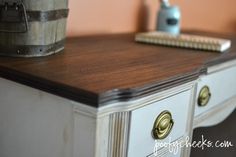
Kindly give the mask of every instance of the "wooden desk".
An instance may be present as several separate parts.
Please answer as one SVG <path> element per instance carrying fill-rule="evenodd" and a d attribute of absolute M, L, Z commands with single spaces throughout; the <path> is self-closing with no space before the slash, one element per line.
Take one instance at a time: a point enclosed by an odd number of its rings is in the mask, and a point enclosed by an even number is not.
<path fill-rule="evenodd" d="M 235 109 L 236 103 L 236 38 L 232 36 L 209 34 L 213 36 L 219 36 L 232 39 L 232 48 L 223 54 L 218 53 L 176 48 L 164 47 L 135 43 L 133 34 L 120 34 L 116 35 L 109 35 L 72 38 L 67 40 L 65 52 L 50 57 L 25 59 L 1 57 L 0 64 L 0 156 L 5 157 L 15 156 L 22 157 L 40 157 L 44 156 L 57 157 L 115 157 L 152 156 L 155 141 L 151 134 L 155 120 L 162 111 L 170 111 L 174 124 L 169 135 L 164 139 L 156 142 L 165 142 L 171 137 L 173 141 L 182 141 L 191 136 L 193 128 L 200 126 L 207 126 L 219 123 L 224 119 Z M 212 95 L 208 105 L 200 108 L 197 103 L 199 93 L 203 86 L 209 86 Z M 189 156 L 189 148 L 182 148 L 175 156 Z M 157 149 L 164 156 L 170 153 L 164 148 Z"/>

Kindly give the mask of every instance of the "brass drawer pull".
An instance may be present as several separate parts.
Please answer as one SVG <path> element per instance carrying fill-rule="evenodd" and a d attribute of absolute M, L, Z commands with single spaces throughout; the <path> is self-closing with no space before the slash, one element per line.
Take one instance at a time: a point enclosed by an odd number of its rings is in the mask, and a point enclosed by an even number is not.
<path fill-rule="evenodd" d="M 156 119 L 153 127 L 152 134 L 154 139 L 163 139 L 167 137 L 171 131 L 174 124 L 174 121 L 173 121 L 171 113 L 168 111 L 163 111 Z"/>
<path fill-rule="evenodd" d="M 201 106 L 206 106 L 208 103 L 211 97 L 211 95 L 210 88 L 208 86 L 204 86 L 200 91 L 198 99 L 198 105 Z"/>

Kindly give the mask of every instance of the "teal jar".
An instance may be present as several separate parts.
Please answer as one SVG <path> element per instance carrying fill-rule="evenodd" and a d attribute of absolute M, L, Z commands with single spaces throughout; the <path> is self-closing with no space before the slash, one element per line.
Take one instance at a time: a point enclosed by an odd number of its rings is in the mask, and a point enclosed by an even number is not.
<path fill-rule="evenodd" d="M 161 31 L 169 33 L 176 35 L 178 35 L 180 32 L 180 24 L 181 14 L 180 10 L 178 6 L 169 6 L 169 4 L 163 3 L 162 2 L 161 7 L 158 13 L 157 20 L 157 31 Z"/>

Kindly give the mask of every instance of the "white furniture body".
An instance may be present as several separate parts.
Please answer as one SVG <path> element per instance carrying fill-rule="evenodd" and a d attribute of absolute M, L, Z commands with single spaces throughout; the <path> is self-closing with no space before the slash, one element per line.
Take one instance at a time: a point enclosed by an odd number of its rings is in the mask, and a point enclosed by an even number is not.
<path fill-rule="evenodd" d="M 154 156 L 153 151 L 155 143 L 151 133 L 154 122 L 156 118 L 162 111 L 167 110 L 171 112 L 175 123 L 168 137 L 163 140 L 157 140 L 157 142 L 167 142 L 171 138 L 171 142 L 185 140 L 187 136 L 191 138 L 193 129 L 202 126 L 209 126 L 217 124 L 222 121 L 232 113 L 236 106 L 236 61 L 230 61 L 219 65 L 208 68 L 208 74 L 200 77 L 199 80 L 192 81 L 173 88 L 162 91 L 140 99 L 126 102 L 118 102 L 99 108 L 95 108 L 67 99 L 1 78 L 0 79 L 0 156 L 3 157 L 101 157 L 141 157 Z M 200 89 L 205 85 L 209 86 L 212 93 L 212 96 L 207 106 L 201 108 L 197 104 L 197 99 Z M 157 154 L 162 157 L 170 156 L 173 157 L 185 157 L 189 156 L 190 148 L 183 148 L 176 154 L 172 154 L 165 148 L 159 148 Z"/>

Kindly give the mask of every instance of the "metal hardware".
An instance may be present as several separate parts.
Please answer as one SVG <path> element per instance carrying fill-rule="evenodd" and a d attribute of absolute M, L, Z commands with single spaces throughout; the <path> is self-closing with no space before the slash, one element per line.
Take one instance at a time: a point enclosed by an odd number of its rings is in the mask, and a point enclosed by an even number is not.
<path fill-rule="evenodd" d="M 154 123 L 153 129 L 152 131 L 152 135 L 154 139 L 163 139 L 167 137 L 171 131 L 174 124 L 174 121 L 173 121 L 171 113 L 168 111 L 163 111 L 156 119 Z"/>
<path fill-rule="evenodd" d="M 22 19 L 23 19 L 24 25 L 24 29 L 22 30 L 16 30 L 4 29 L 0 29 L 0 32 L 3 33 L 25 33 L 28 31 L 29 27 L 29 25 L 26 10 L 24 3 L 23 4 L 22 0 L 0 0 L 0 13 L 1 11 L 0 18 L 0 22 L 11 23 L 22 23 Z"/>
<path fill-rule="evenodd" d="M 60 19 L 67 18 L 69 13 L 69 9 L 59 9 L 57 10 L 41 11 L 37 11 L 27 10 L 28 20 L 30 22 L 38 21 L 39 22 L 46 22 Z"/>
<path fill-rule="evenodd" d="M 46 45 L 19 45 L 15 46 L 1 45 L 0 46 L 1 47 L 0 56 L 4 56 L 21 57 L 34 57 L 47 56 L 54 53 L 61 52 L 64 48 L 65 39 L 62 39 L 62 40 L 52 44 Z"/>
<path fill-rule="evenodd" d="M 206 106 L 208 103 L 211 97 L 210 88 L 208 86 L 204 86 L 200 91 L 198 99 L 198 105 L 201 106 Z"/>

